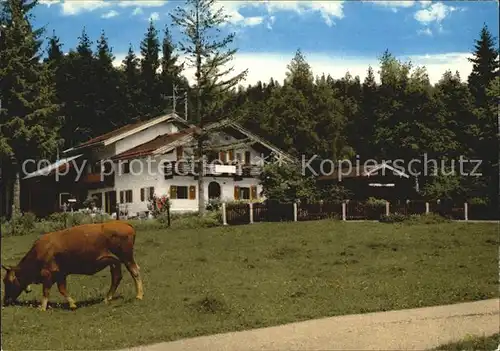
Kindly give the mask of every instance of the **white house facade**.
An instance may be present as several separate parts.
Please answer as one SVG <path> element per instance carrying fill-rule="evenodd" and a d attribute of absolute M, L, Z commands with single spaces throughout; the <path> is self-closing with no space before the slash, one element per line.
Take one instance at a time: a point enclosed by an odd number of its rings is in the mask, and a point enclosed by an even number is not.
<path fill-rule="evenodd" d="M 175 114 L 168 114 L 150 120 L 128 125 L 111 132 L 92 139 L 76 147 L 64 151 L 64 159 L 46 169 L 26 175 L 26 179 L 35 179 L 43 174 L 52 176 L 62 168 L 69 169 L 64 176 L 68 178 L 80 174 L 76 181 L 62 182 L 57 186 L 59 202 L 66 201 L 60 199 L 77 198 L 80 202 L 85 198 L 94 198 L 96 206 L 111 214 L 124 207 L 130 216 L 147 213 L 149 201 L 153 195 L 160 196 L 166 195 L 170 199 L 172 212 L 198 211 L 198 178 L 193 165 L 195 145 L 195 134 L 198 129 Z M 223 201 L 245 200 L 254 201 L 262 200 L 259 177 L 263 164 L 263 159 L 272 155 L 285 161 L 292 161 L 291 157 L 274 146 L 233 122 L 224 121 L 208 125 L 206 129 L 210 140 L 207 147 L 207 157 L 204 169 L 204 201 L 214 198 Z"/>

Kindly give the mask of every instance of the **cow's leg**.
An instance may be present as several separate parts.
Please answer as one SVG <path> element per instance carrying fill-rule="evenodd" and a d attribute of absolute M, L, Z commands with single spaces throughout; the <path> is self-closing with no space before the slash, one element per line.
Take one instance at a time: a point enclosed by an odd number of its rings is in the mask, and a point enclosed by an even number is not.
<path fill-rule="evenodd" d="M 75 302 L 73 298 L 68 294 L 67 289 L 67 283 L 66 276 L 61 276 L 63 277 L 58 277 L 57 283 L 60 294 L 66 299 L 69 304 L 70 309 L 76 309 L 77 307 Z"/>
<path fill-rule="evenodd" d="M 42 289 L 43 293 L 41 305 L 40 310 L 45 312 L 47 308 L 50 291 L 51 288 L 53 284 L 52 277 L 51 273 L 47 270 L 43 270 L 42 273 L 43 280 L 42 281 Z"/>
<path fill-rule="evenodd" d="M 111 277 L 111 286 L 109 291 L 106 296 L 105 301 L 107 303 L 112 300 L 115 293 L 122 279 L 121 263 L 117 260 L 117 262 L 113 264 L 110 265 Z"/>
<path fill-rule="evenodd" d="M 127 269 L 131 275 L 135 283 L 136 289 L 136 298 L 140 300 L 144 299 L 143 298 L 143 289 L 142 280 L 139 271 L 139 267 L 133 259 L 131 261 L 125 262 L 125 265 Z"/>

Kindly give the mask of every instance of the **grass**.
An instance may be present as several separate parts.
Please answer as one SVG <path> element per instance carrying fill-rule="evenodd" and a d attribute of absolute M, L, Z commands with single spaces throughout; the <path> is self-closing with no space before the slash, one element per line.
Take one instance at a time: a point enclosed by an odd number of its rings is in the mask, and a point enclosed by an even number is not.
<path fill-rule="evenodd" d="M 498 333 L 488 337 L 485 336 L 481 337 L 474 336 L 466 338 L 460 342 L 439 346 L 433 350 L 448 351 L 493 351 L 497 349 L 500 345 L 500 333 Z"/>
<path fill-rule="evenodd" d="M 80 308 L 70 312 L 54 286 L 51 295 L 52 309 L 44 313 L 25 305 L 3 308 L 2 313 L 2 346 L 4 350 L 49 349 L 113 349 L 213 333 L 246 329 L 334 315 L 419 307 L 493 298 L 498 295 L 498 249 L 499 241 L 497 225 L 484 223 L 458 223 L 407 225 L 370 222 L 350 223 L 327 220 L 318 222 L 270 223 L 188 230 L 138 231 L 136 257 L 143 274 L 145 293 L 144 301 L 135 301 L 135 292 L 132 280 L 124 268 L 124 278 L 118 290 L 120 297 L 108 306 L 101 302 L 110 285 L 109 269 L 92 276 L 69 276 L 68 288 Z M 15 264 L 30 247 L 36 236 L 2 238 L 2 263 Z M 41 297 L 41 286 L 34 285 L 31 294 L 22 294 L 22 300 L 36 299 L 38 305 Z"/>

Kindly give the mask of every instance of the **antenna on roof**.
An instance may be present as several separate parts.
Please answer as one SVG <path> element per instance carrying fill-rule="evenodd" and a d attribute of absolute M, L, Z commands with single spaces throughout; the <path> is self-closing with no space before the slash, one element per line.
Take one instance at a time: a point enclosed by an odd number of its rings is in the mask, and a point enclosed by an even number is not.
<path fill-rule="evenodd" d="M 188 118 L 188 102 L 187 91 L 185 91 L 184 96 L 184 104 L 185 110 L 184 117 L 187 122 Z"/>
<path fill-rule="evenodd" d="M 173 101 L 173 113 L 177 112 L 176 111 L 176 87 L 174 83 L 172 84 L 173 88 L 173 97 L 172 95 Z"/>

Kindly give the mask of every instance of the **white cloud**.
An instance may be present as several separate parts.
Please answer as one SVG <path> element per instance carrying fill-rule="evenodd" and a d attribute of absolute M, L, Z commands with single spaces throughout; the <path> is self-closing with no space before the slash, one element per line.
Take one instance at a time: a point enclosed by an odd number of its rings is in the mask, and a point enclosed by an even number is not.
<path fill-rule="evenodd" d="M 137 0 L 139 1 L 133 0 L 122 0 L 121 2 L 120 0 L 118 6 L 123 7 L 161 7 L 167 3 L 167 1 L 153 0 Z"/>
<path fill-rule="evenodd" d="M 294 12 L 300 15 L 317 12 L 321 15 L 327 25 L 332 26 L 334 17 L 341 19 L 344 17 L 343 8 L 343 1 L 292 1 L 270 0 L 242 1 L 220 1 L 215 2 L 218 8 L 223 7 L 225 12 L 230 18 L 229 22 L 234 25 L 238 25 L 245 26 L 258 20 L 248 22 L 246 17 L 241 14 L 242 8 L 251 7 L 264 8 L 267 12 L 267 16 L 263 17 L 259 24 L 267 20 L 266 24 L 269 29 L 275 21 L 275 13 L 280 12 L 289 11 Z"/>
<path fill-rule="evenodd" d="M 158 12 L 155 12 L 151 13 L 151 14 L 148 19 L 148 21 L 150 20 L 155 21 L 159 20 L 160 16 Z"/>
<path fill-rule="evenodd" d="M 433 34 L 430 28 L 426 27 L 425 29 L 421 29 L 417 31 L 417 34 L 421 35 L 425 35 L 432 36 Z"/>
<path fill-rule="evenodd" d="M 253 84 L 259 81 L 268 82 L 271 77 L 282 84 L 287 67 L 293 57 L 293 53 L 282 54 L 269 52 L 271 53 L 237 53 L 234 60 L 227 67 L 234 66 L 234 74 L 239 73 L 245 69 L 249 70 L 246 81 L 242 85 Z M 328 74 L 337 79 L 344 77 L 348 70 L 353 77 L 358 75 L 362 81 L 366 77 L 368 66 L 372 67 L 377 81 L 380 81 L 378 76 L 379 62 L 376 57 L 337 56 L 318 53 L 310 53 L 304 52 L 307 61 L 310 65 L 315 75 Z M 463 81 L 469 75 L 472 69 L 472 65 L 467 59 L 470 53 L 453 53 L 426 55 L 411 55 L 407 57 L 398 57 L 403 61 L 411 61 L 414 66 L 425 66 L 430 80 L 433 84 L 439 81 L 446 70 L 458 71 Z M 187 78 L 192 83 L 194 79 L 194 68 L 187 68 L 185 72 Z M 126 54 L 116 54 L 115 66 L 120 66 Z"/>
<path fill-rule="evenodd" d="M 458 9 L 454 7 L 446 5 L 441 2 L 437 2 L 439 3 L 434 3 L 428 7 L 420 10 L 416 12 L 414 16 L 416 20 L 425 25 L 434 22 L 440 22 L 443 20 L 454 11 Z"/>
<path fill-rule="evenodd" d="M 396 8 L 400 7 L 407 8 L 414 6 L 415 2 L 410 0 L 406 1 L 387 1 L 379 0 L 381 1 L 374 0 L 376 1 L 370 1 L 366 0 L 363 2 L 369 2 L 374 4 L 375 5 L 387 7 Z"/>
<path fill-rule="evenodd" d="M 52 4 L 56 4 L 60 2 L 60 0 L 40 0 L 39 3 L 48 6 L 46 7 L 50 7 Z"/>
<path fill-rule="evenodd" d="M 137 7 L 137 9 L 136 7 L 132 13 L 133 16 L 139 15 L 143 13 L 143 10 L 141 8 Z"/>
<path fill-rule="evenodd" d="M 118 12 L 114 10 L 110 10 L 110 11 L 102 15 L 101 18 L 107 19 L 115 17 L 119 15 L 119 13 Z"/>
<path fill-rule="evenodd" d="M 101 0 L 76 0 L 72 1 L 65 1 L 61 3 L 62 11 L 63 15 L 76 15 L 82 12 L 88 12 L 93 11 L 99 9 L 108 7 L 112 5 L 112 3 Z"/>
<path fill-rule="evenodd" d="M 420 3 L 422 7 L 426 7 L 430 5 L 433 2 L 430 0 L 420 0 L 419 3 Z"/>
<path fill-rule="evenodd" d="M 57 0 L 41 0 L 40 3 L 49 7 L 54 4 L 59 4 L 61 7 L 63 15 L 77 15 L 84 12 L 91 12 L 100 9 L 114 6 L 125 7 L 129 7 L 133 6 L 138 8 L 141 7 L 160 7 L 167 3 L 167 1 L 153 0 L 135 1 L 137 0 L 117 0 L 113 1 L 105 0 L 71 0 L 67 1 Z"/>
<path fill-rule="evenodd" d="M 259 16 L 254 16 L 256 17 L 249 17 L 245 18 L 245 22 L 244 20 L 246 26 L 253 26 L 261 24 L 263 21 L 263 17 Z"/>
<path fill-rule="evenodd" d="M 272 25 L 274 24 L 275 20 L 275 16 L 270 16 L 268 21 L 267 24 L 267 28 L 270 30 L 272 30 Z"/>

